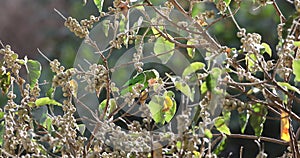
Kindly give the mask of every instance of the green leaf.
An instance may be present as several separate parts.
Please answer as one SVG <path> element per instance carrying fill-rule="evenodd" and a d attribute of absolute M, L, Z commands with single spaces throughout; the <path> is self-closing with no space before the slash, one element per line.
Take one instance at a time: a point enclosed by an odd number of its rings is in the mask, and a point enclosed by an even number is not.
<path fill-rule="evenodd" d="M 185 69 L 183 72 L 182 76 L 184 77 L 189 75 L 197 71 L 198 70 L 203 69 L 205 66 L 205 64 L 201 62 L 194 62 L 192 63 L 186 68 Z"/>
<path fill-rule="evenodd" d="M 159 77 L 159 73 L 154 69 L 150 69 L 152 70 L 148 70 L 141 72 L 143 73 L 139 73 L 136 75 L 131 79 L 124 84 L 123 87 L 127 87 L 123 89 L 122 88 L 121 95 L 123 95 L 129 92 L 132 92 L 132 87 L 138 83 L 142 84 L 145 86 L 141 89 L 143 90 L 148 87 L 148 80 L 151 79 L 158 79 Z"/>
<path fill-rule="evenodd" d="M 51 119 L 48 115 L 45 120 L 42 124 L 42 126 L 46 128 L 48 131 L 52 131 L 53 127 L 52 122 L 53 121 L 52 118 Z"/>
<path fill-rule="evenodd" d="M 107 103 L 107 99 L 105 99 L 99 104 L 98 109 L 101 115 L 102 112 L 103 114 L 103 112 L 105 108 Z"/>
<path fill-rule="evenodd" d="M 81 135 L 85 135 L 84 134 L 86 128 L 85 124 L 79 124 L 78 127 L 81 134 Z"/>
<path fill-rule="evenodd" d="M 187 50 L 189 57 L 194 58 L 195 52 L 196 49 L 194 48 L 187 48 Z M 190 39 L 187 41 L 187 45 L 193 45 L 197 44 L 197 41 L 194 39 Z"/>
<path fill-rule="evenodd" d="M 209 74 L 206 79 L 206 83 L 205 81 L 207 89 L 207 90 L 212 92 L 216 92 L 216 88 L 218 84 L 218 80 L 220 75 L 221 75 L 222 72 L 221 69 L 217 68 L 213 68 Z"/>
<path fill-rule="evenodd" d="M 104 0 L 94 0 L 94 3 L 98 9 L 99 12 L 102 12 L 103 4 Z"/>
<path fill-rule="evenodd" d="M 77 98 L 78 88 L 78 84 L 76 80 L 73 79 L 69 81 L 69 83 L 72 88 L 72 95 Z"/>
<path fill-rule="evenodd" d="M 103 31 L 105 36 L 108 37 L 108 35 L 110 27 L 110 20 L 104 20 L 101 22 L 102 26 L 102 31 Z"/>
<path fill-rule="evenodd" d="M 5 123 L 3 120 L 0 124 L 0 145 L 2 148 L 4 141 L 3 137 L 4 135 Z"/>
<path fill-rule="evenodd" d="M 294 46 L 299 47 L 300 47 L 300 41 L 294 41 L 293 44 Z"/>
<path fill-rule="evenodd" d="M 162 111 L 163 106 L 162 106 L 164 102 L 164 97 L 156 95 L 155 96 L 154 95 L 148 105 L 148 107 L 152 116 L 152 119 L 156 122 L 154 123 L 160 124 L 164 124 L 165 122 L 164 113 Z"/>
<path fill-rule="evenodd" d="M 292 69 L 293 67 L 293 73 L 295 76 L 295 80 L 296 82 L 300 82 L 300 59 L 297 59 L 293 60 Z"/>
<path fill-rule="evenodd" d="M 241 126 L 241 133 L 244 133 L 245 130 L 250 116 L 250 115 L 246 110 L 242 113 L 239 113 L 239 122 Z"/>
<path fill-rule="evenodd" d="M 177 141 L 176 144 L 177 149 L 181 149 L 182 147 L 182 142 L 181 141 Z"/>
<path fill-rule="evenodd" d="M 271 58 L 272 54 L 272 51 L 270 47 L 267 43 L 262 43 L 261 45 L 265 48 L 264 53 L 267 53 Z"/>
<path fill-rule="evenodd" d="M 29 83 L 31 88 L 33 88 L 36 83 L 38 83 L 38 79 L 40 78 L 41 72 L 41 65 L 38 61 L 32 60 L 28 60 L 25 65 L 26 67 L 26 71 L 27 69 Z"/>
<path fill-rule="evenodd" d="M 248 70 L 251 72 L 253 71 L 253 68 L 255 64 L 255 62 L 257 59 L 256 55 L 252 53 L 250 54 L 246 54 L 246 58 L 245 58 Z"/>
<path fill-rule="evenodd" d="M 226 141 L 227 138 L 228 137 L 224 136 L 216 148 L 213 152 L 214 153 L 217 155 L 218 155 L 225 149 Z"/>
<path fill-rule="evenodd" d="M 223 117 L 226 124 L 227 125 L 229 125 L 230 120 L 231 116 L 231 111 L 229 110 L 225 110 L 225 108 L 222 112 Z"/>
<path fill-rule="evenodd" d="M 217 117 L 216 119 L 215 117 L 214 125 L 217 129 L 219 131 L 222 133 L 229 135 L 231 134 L 230 130 L 226 124 L 224 118 L 222 117 Z"/>
<path fill-rule="evenodd" d="M 40 98 L 35 101 L 35 105 L 39 107 L 40 106 L 47 105 L 51 105 L 62 106 L 62 104 L 58 102 L 53 99 L 51 99 L 48 97 L 42 97 L 44 98 Z"/>
<path fill-rule="evenodd" d="M 185 95 L 193 102 L 194 100 L 194 93 L 189 86 L 185 83 L 183 82 L 185 81 L 175 81 L 175 88 L 179 90 Z"/>
<path fill-rule="evenodd" d="M 300 90 L 297 88 L 293 86 L 286 82 L 277 82 L 278 84 L 279 85 L 285 88 L 285 89 L 297 92 L 299 94 L 300 94 Z"/>
<path fill-rule="evenodd" d="M 172 56 L 173 56 L 175 47 L 175 43 L 173 43 L 167 40 L 162 37 L 158 37 L 155 42 L 154 45 L 154 52 L 156 56 L 157 54 L 157 57 L 161 60 L 163 64 L 166 64 Z"/>
<path fill-rule="evenodd" d="M 51 87 L 46 93 L 46 97 L 50 97 L 48 98 L 53 99 L 55 90 L 55 88 Z"/>
<path fill-rule="evenodd" d="M 165 119 L 168 124 L 172 119 L 174 116 L 176 112 L 177 106 L 175 99 L 174 101 L 174 96 L 175 96 L 174 92 L 170 91 L 168 91 L 164 93 L 164 97 L 169 96 L 167 97 L 171 97 L 173 104 L 171 108 L 165 112 Z"/>
<path fill-rule="evenodd" d="M 260 137 L 263 131 L 263 125 L 266 119 L 266 116 L 268 112 L 265 106 L 262 105 L 258 103 L 257 103 L 253 105 L 252 106 L 251 108 L 254 113 L 250 116 L 250 124 L 254 131 L 256 136 Z"/>
<path fill-rule="evenodd" d="M 161 26 L 159 27 L 151 27 L 152 32 L 155 37 L 158 38 L 160 37 L 160 34 L 158 30 L 157 30 L 158 28 L 161 32 L 163 29 L 163 27 Z M 153 18 L 153 20 L 154 20 L 154 19 Z"/>
<path fill-rule="evenodd" d="M 191 14 L 193 18 L 194 18 L 202 13 L 203 9 L 203 6 L 206 6 L 202 4 L 204 3 L 194 3 L 192 10 L 192 14 Z"/>
<path fill-rule="evenodd" d="M 111 113 L 117 108 L 117 104 L 115 99 L 113 98 L 112 97 L 109 101 L 108 108 L 107 112 L 110 114 Z M 100 114 L 102 114 L 104 111 L 107 103 L 107 99 L 104 99 L 99 105 L 98 109 Z"/>
<path fill-rule="evenodd" d="M 10 87 L 11 83 L 11 76 L 10 72 L 8 72 L 6 73 L 0 74 L 0 87 L 2 91 L 3 94 L 6 94 L 8 91 Z"/>
<path fill-rule="evenodd" d="M 206 93 L 208 89 L 207 90 L 207 86 L 206 81 L 202 83 L 200 88 L 201 94 L 202 94 Z"/>
<path fill-rule="evenodd" d="M 213 134 L 212 133 L 209 129 L 205 129 L 204 132 L 205 137 L 209 138 L 209 139 L 213 138 Z"/>
<path fill-rule="evenodd" d="M 224 0 L 224 2 L 225 2 L 227 7 L 230 5 L 231 1 L 232 0 Z"/>
<path fill-rule="evenodd" d="M 0 112 L 0 119 L 3 119 L 4 117 L 5 112 Z"/>

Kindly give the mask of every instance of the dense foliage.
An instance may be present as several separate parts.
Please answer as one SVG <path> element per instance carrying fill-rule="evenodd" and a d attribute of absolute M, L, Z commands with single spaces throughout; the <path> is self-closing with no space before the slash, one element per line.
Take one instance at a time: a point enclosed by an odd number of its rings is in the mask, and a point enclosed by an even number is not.
<path fill-rule="evenodd" d="M 73 17 L 66 17 L 60 11 L 55 10 L 65 21 L 64 25 L 77 36 L 83 40 L 72 68 L 66 69 L 57 59 L 51 60 L 38 50 L 48 62 L 53 75 L 51 80 L 42 82 L 40 78 L 42 71 L 42 66 L 38 61 L 19 57 L 10 46 L 2 44 L 0 66 L 0 86 L 2 94 L 9 100 L 0 112 L 0 133 L 1 155 L 7 157 L 152 157 L 215 157 L 222 156 L 247 157 L 247 147 L 242 145 L 239 149 L 232 150 L 225 147 L 229 139 L 238 139 L 256 142 L 255 157 L 279 156 L 286 157 L 300 157 L 298 145 L 299 129 L 297 129 L 300 119 L 298 115 L 300 71 L 299 49 L 300 45 L 299 32 L 300 1 L 286 1 L 296 8 L 294 13 L 288 17 L 284 16 L 275 0 L 244 2 L 240 0 L 196 0 L 184 1 L 170 0 L 166 1 L 144 0 L 113 0 L 113 6 L 103 13 L 103 4 L 105 0 L 93 0 L 99 11 L 99 16 L 92 15 L 88 18 L 80 21 Z M 261 34 L 248 31 L 246 26 L 242 28 L 235 16 L 239 14 L 242 3 L 252 4 L 257 9 L 266 7 L 273 8 L 274 14 L 278 22 L 277 33 L 273 40 L 279 43 L 273 46 L 264 41 Z M 241 45 L 235 48 L 220 43 L 214 37 L 214 27 L 226 20 L 233 22 L 238 32 L 228 36 L 237 36 Z M 274 127 L 264 127 L 266 120 L 279 121 L 278 137 L 263 136 L 264 131 Z M 265 143 L 278 144 L 283 152 L 274 154 L 266 152 Z M 239 131 L 233 130 L 232 122 L 237 122 Z M 49 87 L 46 92 L 41 91 L 42 87 Z"/>

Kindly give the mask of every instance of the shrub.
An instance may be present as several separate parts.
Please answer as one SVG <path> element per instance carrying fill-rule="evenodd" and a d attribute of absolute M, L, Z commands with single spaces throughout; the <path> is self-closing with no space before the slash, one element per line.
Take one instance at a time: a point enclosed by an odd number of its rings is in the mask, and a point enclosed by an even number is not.
<path fill-rule="evenodd" d="M 65 69 L 57 59 L 50 60 L 39 50 L 40 54 L 46 58 L 53 73 L 53 78 L 45 83 L 39 82 L 42 66 L 38 61 L 25 58 L 21 60 L 9 45 L 2 45 L 0 67 L 0 88 L 9 100 L 0 112 L 1 124 L 1 155 L 6 157 L 21 156 L 47 157 L 51 156 L 74 157 L 216 157 L 221 155 L 229 138 L 254 141 L 258 147 L 257 157 L 267 157 L 264 147 L 265 142 L 282 145 L 283 148 L 289 146 L 281 156 L 286 157 L 295 157 L 299 156 L 298 141 L 299 132 L 293 129 L 292 123 L 298 123 L 300 119 L 295 110 L 299 99 L 300 63 L 298 49 L 300 45 L 299 38 L 298 10 L 300 3 L 294 2 L 296 9 L 295 13 L 287 18 L 283 15 L 275 1 L 255 1 L 255 5 L 262 7 L 269 5 L 273 7 L 279 19 L 276 49 L 272 50 L 270 45 L 262 41 L 262 36 L 257 33 L 248 32 L 245 28 L 241 28 L 235 17 L 239 10 L 242 2 L 238 0 L 199 1 L 195 0 L 179 2 L 175 0 L 170 0 L 159 6 L 152 5 L 158 1 L 128 1 L 114 0 L 113 6 L 108 8 L 108 12 L 102 12 L 103 0 L 93 0 L 99 10 L 100 16 L 91 15 L 88 19 L 79 21 L 72 17 L 66 17 L 56 10 L 65 20 L 65 26 L 78 37 L 84 39 L 79 49 L 73 68 Z M 238 30 L 236 34 L 241 43 L 239 49 L 222 46 L 206 31 L 221 20 L 229 18 Z M 264 127 L 266 119 L 280 119 L 280 139 L 262 136 L 264 129 L 273 127 Z M 229 124 L 234 121 L 240 124 L 240 132 L 234 134 Z M 43 84 L 51 85 L 47 92 L 40 91 Z M 242 157 L 244 149 L 242 145 L 239 153 L 232 153 Z M 209 5 L 202 7 L 206 4 L 213 4 L 217 8 L 209 9 Z M 26 76 L 19 72 L 26 70 Z M 246 128 L 251 128 L 250 132 L 245 132 Z"/>

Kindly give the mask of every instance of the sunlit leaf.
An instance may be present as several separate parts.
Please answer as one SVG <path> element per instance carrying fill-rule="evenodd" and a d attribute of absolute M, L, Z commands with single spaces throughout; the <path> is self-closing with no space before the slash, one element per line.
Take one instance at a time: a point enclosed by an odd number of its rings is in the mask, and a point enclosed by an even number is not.
<path fill-rule="evenodd" d="M 197 151 L 193 151 L 194 156 L 193 154 L 194 158 L 201 158 L 201 153 Z"/>
<path fill-rule="evenodd" d="M 230 4 L 231 0 L 224 0 L 224 3 L 225 1 L 227 8 Z"/>
<path fill-rule="evenodd" d="M 182 142 L 181 141 L 177 141 L 176 144 L 177 149 L 181 149 L 182 147 Z"/>
<path fill-rule="evenodd" d="M 253 68 L 257 59 L 256 55 L 252 53 L 250 54 L 246 54 L 246 59 L 245 57 L 246 61 L 246 62 L 248 70 L 252 72 L 253 70 Z"/>
<path fill-rule="evenodd" d="M 0 112 L 0 119 L 3 119 L 5 112 Z"/>
<path fill-rule="evenodd" d="M 145 86 L 141 89 L 143 90 L 148 87 L 148 80 L 152 79 L 156 79 L 159 78 L 159 73 L 154 69 L 150 69 L 152 70 L 148 70 L 141 72 L 143 73 L 139 73 L 133 77 L 133 78 L 128 81 L 123 85 L 124 89 L 121 90 L 121 95 L 123 95 L 129 92 L 132 92 L 132 87 L 138 83 L 141 84 L 142 84 Z"/>
<path fill-rule="evenodd" d="M 213 134 L 212 133 L 209 129 L 205 129 L 204 132 L 205 137 L 209 138 L 209 139 L 213 138 Z"/>
<path fill-rule="evenodd" d="M 172 56 L 173 56 L 175 47 L 175 43 L 173 43 L 167 40 L 163 37 L 158 37 L 155 42 L 154 45 L 154 52 L 156 56 L 157 54 L 157 57 L 161 60 L 163 64 L 166 64 Z"/>
<path fill-rule="evenodd" d="M 103 4 L 104 0 L 94 0 L 94 3 L 98 9 L 99 12 L 102 12 Z"/>
<path fill-rule="evenodd" d="M 109 113 L 109 114 L 113 112 L 117 107 L 117 104 L 115 99 L 113 98 L 112 98 L 109 100 L 107 112 L 104 118 L 106 118 L 107 114 Z M 104 114 L 103 113 L 106 107 L 107 103 L 107 99 L 105 99 L 99 104 L 98 109 L 100 114 Z"/>
<path fill-rule="evenodd" d="M 293 67 L 293 73 L 295 76 L 295 80 L 296 82 L 300 82 L 300 60 L 299 59 L 295 59 L 294 61 L 293 59 L 292 69 Z"/>
<path fill-rule="evenodd" d="M 42 69 L 41 65 L 38 61 L 32 60 L 27 60 L 26 64 L 25 62 L 27 72 L 28 74 L 28 78 L 31 89 L 32 87 L 33 89 L 34 85 L 38 83 L 38 79 L 40 78 L 41 73 L 41 69 Z"/>
<path fill-rule="evenodd" d="M 2 148 L 4 141 L 4 137 L 3 139 L 5 127 L 5 123 L 3 120 L 0 124 L 0 145 Z"/>
<path fill-rule="evenodd" d="M 155 97 L 154 95 L 148 105 L 148 107 L 150 111 L 152 118 L 155 122 L 155 123 L 159 124 L 163 124 L 165 123 L 164 112 L 162 112 L 163 106 L 162 106 L 164 103 L 164 97 L 162 96 L 155 95 Z"/>
<path fill-rule="evenodd" d="M 225 110 L 225 108 L 222 112 L 223 118 L 227 126 L 228 125 L 229 125 L 230 120 L 231 116 L 231 111 L 229 110 Z"/>
<path fill-rule="evenodd" d="M 266 119 L 266 116 L 268 112 L 265 106 L 262 105 L 258 103 L 257 103 L 253 105 L 252 104 L 251 108 L 254 113 L 250 116 L 250 124 L 252 127 L 254 131 L 256 136 L 260 137 L 263 131 L 263 126 Z"/>
<path fill-rule="evenodd" d="M 53 105 L 62 106 L 62 104 L 58 102 L 53 99 L 51 99 L 48 97 L 42 97 L 44 98 L 40 98 L 35 101 L 35 105 L 38 106 L 49 105 Z"/>
<path fill-rule="evenodd" d="M 187 48 L 187 50 L 189 57 L 194 58 L 195 52 L 196 49 L 194 48 Z M 197 41 L 194 39 L 190 39 L 187 41 L 187 45 L 192 45 L 197 44 Z"/>
<path fill-rule="evenodd" d="M 180 90 L 185 96 L 189 97 L 189 98 L 193 103 L 194 99 L 194 93 L 192 89 L 185 83 L 182 81 L 176 81 L 175 84 L 176 89 Z"/>
<path fill-rule="evenodd" d="M 48 131 L 52 131 L 53 127 L 52 122 L 53 121 L 52 118 L 51 119 L 48 115 L 45 120 L 42 124 L 42 126 L 46 128 Z"/>
<path fill-rule="evenodd" d="M 220 131 L 222 133 L 229 135 L 231 134 L 229 127 L 227 126 L 223 117 L 217 117 L 216 119 L 215 117 L 214 124 L 218 131 Z"/>
<path fill-rule="evenodd" d="M 164 101 L 164 109 L 163 107 L 162 112 L 165 112 L 165 119 L 168 124 L 172 119 L 174 116 L 176 112 L 177 106 L 176 101 L 174 99 L 175 94 L 171 91 L 167 91 L 166 93 L 165 91 L 164 98 L 165 96 Z"/>
<path fill-rule="evenodd" d="M 250 116 L 250 115 L 246 110 L 242 113 L 239 113 L 239 122 L 241 126 L 241 133 L 244 133 L 245 130 Z"/>
<path fill-rule="evenodd" d="M 110 27 L 110 20 L 104 20 L 101 22 L 102 26 L 102 31 L 103 31 L 105 36 L 108 37 L 108 35 Z"/>
<path fill-rule="evenodd" d="M 267 53 L 271 58 L 272 55 L 272 51 L 270 47 L 267 43 L 262 43 L 261 45 L 265 48 L 264 52 Z"/>
<path fill-rule="evenodd" d="M 218 80 L 222 72 L 221 69 L 217 68 L 213 68 L 209 74 L 206 79 L 206 86 L 208 91 L 215 92 L 216 90 L 216 88 L 218 84 Z"/>
<path fill-rule="evenodd" d="M 200 90 L 202 95 L 203 94 L 207 92 L 207 86 L 206 82 L 203 82 L 201 85 Z"/>
<path fill-rule="evenodd" d="M 293 44 L 295 46 L 300 47 L 300 41 L 294 41 Z"/>
<path fill-rule="evenodd" d="M 192 12 L 192 16 L 193 18 L 197 16 L 202 13 L 203 9 L 203 5 L 204 7 L 203 3 L 196 3 L 193 5 Z"/>
<path fill-rule="evenodd" d="M 182 76 L 184 77 L 189 75 L 197 71 L 198 70 L 203 69 L 205 66 L 205 64 L 201 62 L 193 62 L 195 63 L 191 63 L 188 67 L 187 66 L 183 72 Z"/>
<path fill-rule="evenodd" d="M 218 155 L 225 149 L 226 141 L 227 137 L 225 135 L 220 142 L 217 147 L 213 152 L 214 153 L 217 155 Z"/>
<path fill-rule="evenodd" d="M 69 81 L 69 83 L 72 88 L 72 95 L 75 97 L 77 97 L 78 89 L 78 84 L 76 80 L 73 79 Z"/>
<path fill-rule="evenodd" d="M 81 134 L 81 135 L 85 135 L 84 134 L 86 128 L 85 124 L 79 124 L 78 127 Z"/>
<path fill-rule="evenodd" d="M 46 97 L 50 97 L 48 98 L 53 99 L 55 90 L 55 88 L 51 87 L 46 93 Z"/>
<path fill-rule="evenodd" d="M 290 125 L 289 116 L 288 118 L 289 114 L 287 112 L 283 111 L 281 111 L 281 131 L 280 129 L 281 133 L 281 139 L 288 142 L 290 141 L 290 135 L 289 133 Z"/>
<path fill-rule="evenodd" d="M 2 94 L 6 94 L 8 91 L 11 85 L 11 76 L 10 72 L 5 73 L 1 74 L 0 75 L 0 87 L 2 91 Z"/>
<path fill-rule="evenodd" d="M 286 82 L 277 82 L 278 84 L 279 85 L 285 88 L 285 89 L 297 92 L 299 94 L 300 94 L 300 90 L 297 88 L 293 86 Z"/>

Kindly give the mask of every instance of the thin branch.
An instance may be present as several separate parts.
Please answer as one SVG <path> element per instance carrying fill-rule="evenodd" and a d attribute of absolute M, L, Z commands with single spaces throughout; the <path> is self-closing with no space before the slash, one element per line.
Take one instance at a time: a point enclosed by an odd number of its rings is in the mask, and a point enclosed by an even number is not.
<path fill-rule="evenodd" d="M 276 11 L 276 12 L 280 18 L 281 23 L 283 23 L 287 20 L 286 19 L 279 8 L 275 0 L 272 0 L 273 3 L 272 3 Z"/>
<path fill-rule="evenodd" d="M 241 30 L 241 29 L 239 25 L 234 17 L 234 15 L 231 10 L 229 6 L 227 7 L 229 12 L 232 19 L 232 20 L 238 29 L 240 32 Z"/>
<path fill-rule="evenodd" d="M 5 47 L 1 40 L 0 39 L 0 43 L 3 48 L 5 48 Z"/>
<path fill-rule="evenodd" d="M 279 140 L 274 138 L 266 137 L 262 137 L 264 136 L 259 137 L 251 135 L 239 134 L 231 134 L 226 136 L 229 138 L 242 139 L 258 140 L 259 138 L 262 141 L 269 142 L 282 145 L 289 145 L 289 142 L 283 141 L 284 140 Z M 218 133 L 217 137 L 219 135 Z"/>
<path fill-rule="evenodd" d="M 65 20 L 67 20 L 67 18 L 60 12 L 55 8 L 54 7 L 54 11 L 59 15 Z"/>
<path fill-rule="evenodd" d="M 48 57 L 41 52 L 39 48 L 37 48 L 37 49 L 40 55 L 41 54 L 50 64 L 51 61 Z"/>

